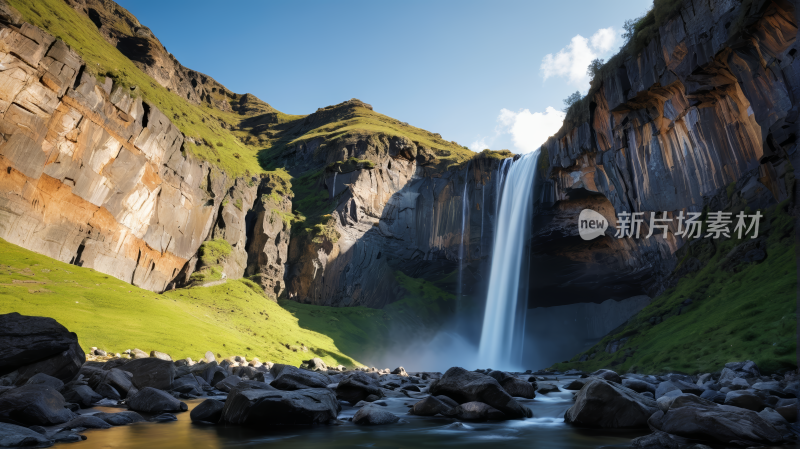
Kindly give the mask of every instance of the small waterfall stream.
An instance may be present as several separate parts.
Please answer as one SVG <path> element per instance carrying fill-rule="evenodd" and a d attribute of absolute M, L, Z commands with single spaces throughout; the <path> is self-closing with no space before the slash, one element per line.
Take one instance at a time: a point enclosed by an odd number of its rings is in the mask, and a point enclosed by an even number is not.
<path fill-rule="evenodd" d="M 530 234 L 533 208 L 533 191 L 539 151 L 522 156 L 518 161 L 510 162 L 510 158 L 505 160 L 500 168 L 499 207 L 496 215 L 495 234 L 491 264 L 489 285 L 483 323 L 478 359 L 483 366 L 498 369 L 511 370 L 520 368 L 525 324 L 525 314 L 527 307 L 527 278 L 522 276 L 523 269 L 527 269 L 527 240 Z M 506 163 L 510 164 L 507 175 L 503 180 Z"/>
<path fill-rule="evenodd" d="M 457 295 L 457 307 L 460 308 L 463 302 L 463 295 L 462 291 L 463 287 L 463 274 L 465 243 L 465 232 L 467 216 L 469 210 L 469 206 L 467 196 L 467 191 L 469 176 L 469 162 L 465 171 L 464 186 L 462 196 L 462 209 L 461 232 L 461 237 L 458 256 L 459 260 Z"/>

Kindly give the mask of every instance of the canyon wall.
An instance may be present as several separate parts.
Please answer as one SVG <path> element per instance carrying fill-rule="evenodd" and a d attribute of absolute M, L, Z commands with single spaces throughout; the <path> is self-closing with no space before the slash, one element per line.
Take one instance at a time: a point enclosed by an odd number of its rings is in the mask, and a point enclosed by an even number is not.
<path fill-rule="evenodd" d="M 797 150 L 798 111 L 800 107 L 800 57 L 797 53 L 797 27 L 795 5 L 788 1 L 753 2 L 744 6 L 732 0 L 685 0 L 678 14 L 659 29 L 658 35 L 636 56 L 623 56 L 600 80 L 595 80 L 588 97 L 571 110 L 564 127 L 542 146 L 549 156 L 549 179 L 534 250 L 547 266 L 561 265 L 568 272 L 585 274 L 578 277 L 589 288 L 604 284 L 604 279 L 634 287 L 637 283 L 652 297 L 670 285 L 669 273 L 675 268 L 675 253 L 685 242 L 673 225 L 665 238 L 617 239 L 611 236 L 616 232 L 616 213 L 633 212 L 666 212 L 672 217 L 683 211 L 760 209 L 786 199 L 795 175 L 789 160 Z M 584 208 L 596 209 L 612 223 L 605 236 L 587 243 L 577 236 L 577 214 Z M 559 285 L 577 298 L 583 294 L 565 279 Z"/>
<path fill-rule="evenodd" d="M 193 271 L 198 249 L 206 238 L 223 238 L 233 245 L 236 263 L 229 270 L 229 278 L 241 277 L 248 263 L 275 259 L 272 254 L 285 252 L 289 240 L 262 214 L 251 217 L 252 252 L 246 248 L 248 229 L 244 215 L 257 201 L 261 210 L 291 209 L 288 198 L 263 201 L 255 195 L 264 190 L 269 193 L 269 178 L 229 179 L 226 174 L 182 151 L 184 136 L 156 106 L 131 96 L 125 88 L 113 85 L 112 79 L 99 80 L 89 74 L 79 56 L 58 39 L 25 22 L 8 6 L 3 4 L 0 31 L 0 173 L 0 237 L 21 246 L 62 261 L 95 269 L 152 291 L 164 291 L 180 274 L 189 275 Z M 279 263 L 269 269 L 254 268 L 250 271 L 269 272 L 263 286 L 281 290 L 284 264 Z"/>

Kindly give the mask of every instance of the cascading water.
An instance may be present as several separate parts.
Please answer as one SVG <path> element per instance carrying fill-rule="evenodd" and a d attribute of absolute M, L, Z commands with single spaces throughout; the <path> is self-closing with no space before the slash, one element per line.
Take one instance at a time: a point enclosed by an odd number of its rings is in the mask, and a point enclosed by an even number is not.
<path fill-rule="evenodd" d="M 336 177 L 338 172 L 334 172 L 334 175 L 332 185 L 332 198 L 335 198 L 335 187 Z"/>
<path fill-rule="evenodd" d="M 525 155 L 511 164 L 504 182 L 500 187 L 502 193 L 496 220 L 496 226 L 488 292 L 478 356 L 479 363 L 494 369 L 514 370 L 520 367 L 524 334 L 527 291 L 527 282 L 522 276 L 528 257 L 526 244 L 529 236 L 533 209 L 533 192 L 539 151 Z M 500 176 L 504 171 L 507 159 L 501 166 Z"/>
<path fill-rule="evenodd" d="M 462 210 L 461 233 L 461 238 L 458 257 L 459 257 L 458 281 L 457 292 L 457 307 L 460 308 L 463 302 L 462 294 L 463 282 L 463 265 L 465 245 L 464 246 L 465 236 L 466 219 L 468 212 L 468 208 L 467 192 L 469 173 L 469 164 L 468 162 L 465 174 L 464 187 L 462 195 Z"/>

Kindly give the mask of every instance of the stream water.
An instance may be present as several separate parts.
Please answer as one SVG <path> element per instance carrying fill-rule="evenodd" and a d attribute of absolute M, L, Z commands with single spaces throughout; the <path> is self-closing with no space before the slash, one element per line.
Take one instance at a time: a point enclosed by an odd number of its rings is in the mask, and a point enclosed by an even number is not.
<path fill-rule="evenodd" d="M 201 425 L 192 423 L 188 412 L 176 414 L 178 421 L 165 423 L 140 423 L 103 430 L 89 430 L 83 433 L 89 438 L 81 442 L 68 444 L 68 449 L 135 448 L 159 449 L 174 448 L 184 449 L 219 448 L 342 448 L 363 447 L 386 448 L 447 447 L 478 447 L 489 444 L 494 448 L 578 449 L 583 448 L 628 447 L 631 439 L 649 433 L 645 431 L 579 429 L 563 423 L 564 412 L 572 405 L 572 392 L 563 391 L 539 396 L 534 400 L 517 399 L 533 410 L 534 418 L 485 423 L 460 423 L 453 419 L 441 417 L 420 417 L 407 414 L 408 407 L 419 399 L 385 399 L 387 410 L 402 418 L 399 424 L 370 427 L 357 426 L 348 421 L 358 409 L 345 404 L 339 415 L 344 424 L 277 430 L 271 430 L 221 425 Z M 97 407 L 82 412 L 87 413 L 121 411 L 116 408 Z M 201 403 L 202 399 L 187 401 L 190 410 Z"/>

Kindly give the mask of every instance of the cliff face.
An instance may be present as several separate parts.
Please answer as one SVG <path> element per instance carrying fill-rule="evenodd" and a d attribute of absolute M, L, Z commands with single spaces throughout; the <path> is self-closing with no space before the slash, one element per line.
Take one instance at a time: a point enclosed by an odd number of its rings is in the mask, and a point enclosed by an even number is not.
<path fill-rule="evenodd" d="M 587 284 L 603 284 L 601 264 L 615 273 L 642 277 L 640 285 L 653 296 L 669 284 L 665 276 L 675 267 L 675 251 L 685 243 L 672 229 L 667 238 L 618 240 L 608 235 L 590 243 L 577 239 L 577 214 L 586 206 L 602 212 L 616 228 L 615 214 L 622 212 L 689 211 L 758 208 L 786 199 L 794 175 L 788 161 L 795 152 L 800 100 L 800 61 L 797 56 L 795 5 L 788 1 L 754 2 L 748 11 L 737 2 L 722 0 L 686 0 L 677 16 L 659 29 L 659 33 L 638 56 L 628 58 L 610 72 L 574 111 L 562 130 L 543 145 L 548 154 L 551 168 L 547 202 L 551 205 L 542 218 L 536 252 L 545 260 L 558 260 L 594 277 Z M 743 25 L 735 34 L 729 34 L 735 22 Z"/>
<path fill-rule="evenodd" d="M 300 238 L 292 240 L 290 248 L 290 270 L 287 276 L 290 297 L 303 302 L 325 305 L 382 307 L 400 298 L 404 292 L 395 280 L 395 271 L 412 277 L 447 283 L 452 291 L 457 290 L 457 270 L 460 262 L 475 275 L 467 277 L 465 293 L 474 293 L 491 251 L 500 159 L 488 157 L 474 159 L 462 169 L 427 173 L 427 162 L 418 156 L 421 151 L 408 139 L 395 138 L 371 143 L 361 141 L 352 145 L 356 157 L 377 159 L 373 168 L 344 171 L 338 166 L 326 170 L 319 188 L 325 188 L 334 207 L 329 223 L 333 237 Z"/>
<path fill-rule="evenodd" d="M 60 260 L 95 269 L 149 290 L 163 291 L 181 271 L 190 275 L 198 248 L 206 238 L 220 236 L 234 245 L 237 266 L 229 271 L 232 277 L 241 277 L 249 260 L 267 259 L 287 244 L 270 225 L 253 218 L 253 249 L 248 252 L 244 214 L 257 200 L 260 207 L 290 209 L 287 198 L 256 200 L 257 191 L 268 189 L 269 179 L 237 179 L 229 190 L 225 173 L 182 152 L 183 136 L 157 107 L 129 95 L 126 89 L 114 86 L 110 78 L 101 83 L 85 71 L 82 59 L 62 42 L 24 21 L 6 6 L 0 33 L 0 134 L 0 163 L 4 169 L 0 173 L 0 238 Z M 278 280 L 264 284 L 272 287 L 282 279 L 282 268 L 269 274 Z"/>

